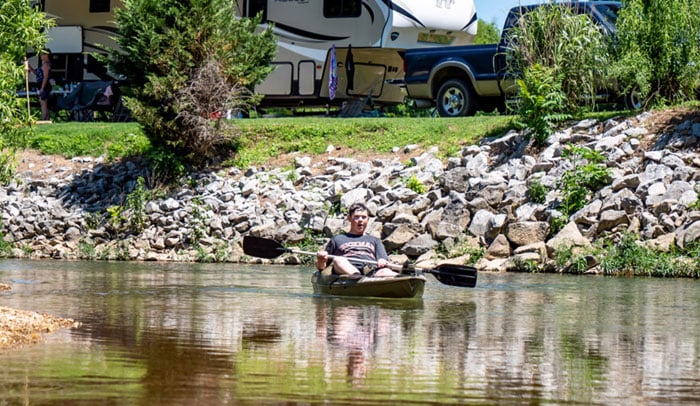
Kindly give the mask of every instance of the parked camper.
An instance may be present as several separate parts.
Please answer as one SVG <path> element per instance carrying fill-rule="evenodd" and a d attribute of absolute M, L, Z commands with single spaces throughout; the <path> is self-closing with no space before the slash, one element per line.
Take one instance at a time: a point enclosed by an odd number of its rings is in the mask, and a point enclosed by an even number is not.
<path fill-rule="evenodd" d="M 117 8 L 122 6 L 122 0 L 35 0 L 49 17 L 55 19 L 57 25 L 49 30 L 47 47 L 52 50 L 52 72 L 51 77 L 60 85 L 64 83 L 111 79 L 106 68 L 93 57 L 93 53 L 105 53 L 108 48 L 117 47 L 113 37 L 117 34 L 113 11 Z"/>
<path fill-rule="evenodd" d="M 237 14 L 248 18 L 262 12 L 263 24 L 273 24 L 278 43 L 277 55 L 273 62 L 275 69 L 255 90 L 266 95 L 264 103 L 270 105 L 296 105 L 330 101 L 329 83 L 331 50 L 335 48 L 338 78 L 334 101 L 370 95 L 375 103 L 392 104 L 403 102 L 404 96 L 399 86 L 387 84 L 403 76 L 401 51 L 417 47 L 471 44 L 476 33 L 477 21 L 473 0 L 428 1 L 424 0 L 368 0 L 364 1 L 344 0 L 318 0 L 274 1 L 238 0 Z"/>
<path fill-rule="evenodd" d="M 264 95 L 263 105 L 274 106 L 322 105 L 327 103 L 340 104 L 343 100 L 369 96 L 378 104 L 393 104 L 402 102 L 404 97 L 400 87 L 387 82 L 399 80 L 403 76 L 401 51 L 417 47 L 459 45 L 471 44 L 476 33 L 477 18 L 473 0 L 236 0 L 234 6 L 238 16 L 249 17 L 262 13 L 262 26 L 273 25 L 278 44 L 276 57 L 272 63 L 276 69 L 254 90 Z M 104 52 L 106 47 L 116 47 L 112 38 L 116 33 L 114 22 L 114 10 L 122 5 L 122 0 L 40 0 L 49 16 L 56 18 L 57 26 L 50 34 L 49 46 L 56 56 L 55 77 L 67 82 L 73 81 L 105 79 L 100 76 L 106 73 L 88 53 Z M 331 50 L 335 51 L 337 88 L 329 89 Z"/>

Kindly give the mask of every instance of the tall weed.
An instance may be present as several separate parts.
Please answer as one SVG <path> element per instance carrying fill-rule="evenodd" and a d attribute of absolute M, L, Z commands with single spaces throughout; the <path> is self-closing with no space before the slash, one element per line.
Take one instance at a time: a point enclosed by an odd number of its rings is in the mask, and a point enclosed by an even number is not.
<path fill-rule="evenodd" d="M 556 74 L 556 70 L 538 64 L 524 69 L 523 78 L 518 80 L 519 94 L 518 112 L 519 116 L 518 126 L 522 128 L 529 128 L 534 136 L 536 146 L 544 146 L 547 139 L 552 133 L 556 123 L 572 117 L 564 112 L 566 108 L 566 97 L 562 88 L 562 81 L 561 76 Z"/>
<path fill-rule="evenodd" d="M 569 5 L 551 2 L 529 12 L 518 20 L 517 24 L 505 34 L 508 44 L 509 72 L 512 77 L 520 77 L 523 73 L 537 65 L 541 65 L 556 79 L 552 79 L 553 83 L 559 83 L 565 99 L 565 108 L 561 112 L 576 112 L 583 108 L 592 109 L 595 105 L 597 92 L 607 81 L 609 58 L 609 39 L 586 14 L 576 14 Z"/>

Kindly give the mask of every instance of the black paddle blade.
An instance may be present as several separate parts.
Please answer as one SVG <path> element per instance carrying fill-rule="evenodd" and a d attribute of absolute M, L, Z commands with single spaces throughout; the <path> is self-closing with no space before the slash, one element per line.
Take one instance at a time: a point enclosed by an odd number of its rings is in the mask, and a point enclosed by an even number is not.
<path fill-rule="evenodd" d="M 474 267 L 448 264 L 441 264 L 434 269 L 426 270 L 424 272 L 433 274 L 437 280 L 447 285 L 463 287 L 475 287 L 477 282 L 477 272 Z"/>
<path fill-rule="evenodd" d="M 269 259 L 275 258 L 289 251 L 289 250 L 276 241 L 264 238 L 251 236 L 244 236 L 243 241 L 243 249 L 245 254 L 255 257 Z"/>

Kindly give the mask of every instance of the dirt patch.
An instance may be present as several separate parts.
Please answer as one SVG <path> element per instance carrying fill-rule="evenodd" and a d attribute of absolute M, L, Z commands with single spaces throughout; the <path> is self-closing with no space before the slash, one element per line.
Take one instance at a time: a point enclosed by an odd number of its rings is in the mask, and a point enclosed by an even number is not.
<path fill-rule="evenodd" d="M 46 155 L 36 150 L 26 149 L 18 152 L 16 158 L 16 170 L 19 175 L 24 178 L 30 178 L 36 180 L 45 180 L 57 175 L 64 176 L 80 173 L 84 169 L 92 168 L 98 161 L 91 157 L 68 159 L 58 155 Z"/>
<path fill-rule="evenodd" d="M 675 107 L 651 112 L 651 116 L 645 123 L 646 128 L 652 133 L 660 134 L 660 133 L 672 131 L 678 125 L 688 120 L 696 122 L 700 122 L 700 109 L 696 108 L 680 107 Z"/>

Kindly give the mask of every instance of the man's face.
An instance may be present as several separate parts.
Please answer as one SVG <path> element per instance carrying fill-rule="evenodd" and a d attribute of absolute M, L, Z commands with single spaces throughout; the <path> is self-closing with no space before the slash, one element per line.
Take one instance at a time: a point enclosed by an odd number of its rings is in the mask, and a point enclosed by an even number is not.
<path fill-rule="evenodd" d="M 352 214 L 348 216 L 350 223 L 350 234 L 360 235 L 364 234 L 369 219 L 368 212 L 363 210 L 357 210 Z"/>

